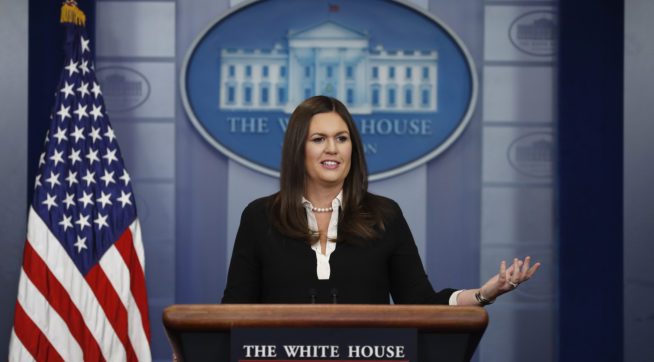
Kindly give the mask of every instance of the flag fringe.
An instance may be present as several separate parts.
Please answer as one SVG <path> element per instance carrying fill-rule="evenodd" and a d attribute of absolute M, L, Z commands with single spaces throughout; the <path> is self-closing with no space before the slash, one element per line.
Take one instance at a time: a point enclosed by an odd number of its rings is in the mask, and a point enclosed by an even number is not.
<path fill-rule="evenodd" d="M 67 3 L 63 3 L 61 10 L 61 14 L 60 23 L 73 23 L 77 25 L 85 25 L 86 18 L 84 13 L 80 9 L 73 5 Z"/>

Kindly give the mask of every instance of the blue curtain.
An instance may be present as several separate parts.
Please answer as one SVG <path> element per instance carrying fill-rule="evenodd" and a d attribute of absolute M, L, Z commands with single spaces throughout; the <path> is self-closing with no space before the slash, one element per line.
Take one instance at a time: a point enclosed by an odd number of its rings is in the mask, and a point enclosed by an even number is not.
<path fill-rule="evenodd" d="M 558 89 L 558 166 L 559 266 L 559 361 L 621 361 L 623 357 L 623 260 L 622 204 L 623 122 L 623 28 L 624 0 L 610 1 L 579 0 L 560 2 L 560 47 Z"/>
<path fill-rule="evenodd" d="M 40 155 L 43 150 L 45 135 L 50 123 L 49 117 L 54 103 L 54 94 L 64 63 L 64 46 L 65 28 L 60 22 L 60 17 L 62 1 L 29 0 L 29 32 L 28 39 L 29 43 L 28 86 L 28 181 L 27 201 L 31 204 L 34 181 Z M 79 1 L 78 7 L 85 13 L 88 34 L 92 41 L 91 44 L 95 44 L 95 0 Z"/>

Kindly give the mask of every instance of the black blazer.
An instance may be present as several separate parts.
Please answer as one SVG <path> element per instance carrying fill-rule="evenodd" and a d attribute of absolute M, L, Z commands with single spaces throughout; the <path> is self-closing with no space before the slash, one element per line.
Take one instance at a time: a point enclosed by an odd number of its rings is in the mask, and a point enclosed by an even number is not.
<path fill-rule="evenodd" d="M 381 239 L 363 243 L 339 242 L 330 257 L 330 280 L 318 280 L 316 270 L 317 261 L 315 253 L 308 244 L 285 237 L 270 226 L 266 211 L 270 197 L 258 199 L 249 204 L 242 213 L 241 222 L 236 238 L 229 270 L 227 283 L 222 303 L 342 303 L 389 304 L 389 293 L 396 304 L 447 304 L 454 289 L 445 289 L 437 293 L 433 289 L 425 273 L 413 238 L 399 206 L 392 200 L 370 194 L 386 207 L 380 208 L 388 210 L 384 216 L 386 231 Z"/>

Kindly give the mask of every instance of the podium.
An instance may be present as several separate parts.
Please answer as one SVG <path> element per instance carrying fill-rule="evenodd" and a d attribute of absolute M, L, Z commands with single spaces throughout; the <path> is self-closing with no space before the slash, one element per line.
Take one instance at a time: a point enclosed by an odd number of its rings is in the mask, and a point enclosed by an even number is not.
<path fill-rule="evenodd" d="M 318 304 L 212 304 L 210 305 L 172 305 L 163 310 L 163 321 L 167 335 L 178 360 L 191 362 L 202 361 L 230 361 L 230 331 L 234 328 L 398 328 L 417 329 L 417 351 L 418 361 L 469 361 L 473 354 L 488 324 L 488 314 L 482 307 L 417 305 L 364 305 Z"/>

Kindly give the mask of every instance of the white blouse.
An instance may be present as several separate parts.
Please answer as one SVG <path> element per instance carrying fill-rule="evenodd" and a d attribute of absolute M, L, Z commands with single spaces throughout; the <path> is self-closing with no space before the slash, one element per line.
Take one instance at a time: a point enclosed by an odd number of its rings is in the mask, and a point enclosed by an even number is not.
<path fill-rule="evenodd" d="M 338 219 L 342 202 L 342 189 L 332 202 L 332 211 L 327 233 L 327 240 L 325 254 L 322 254 L 320 242 L 315 243 L 310 247 L 316 252 L 317 262 L 317 276 L 319 280 L 326 280 L 330 278 L 330 267 L 329 260 L 331 253 L 336 249 L 336 243 L 332 240 L 336 240 L 337 234 Z M 302 202 L 306 210 L 309 229 L 314 232 L 318 232 L 317 220 L 313 211 L 313 206 L 310 201 L 303 197 Z"/>
<path fill-rule="evenodd" d="M 332 199 L 332 211 L 330 221 L 328 226 L 326 248 L 324 255 L 322 252 L 320 242 L 314 243 L 311 247 L 316 254 L 317 262 L 316 272 L 319 280 L 326 280 L 330 278 L 330 266 L 329 262 L 330 256 L 336 248 L 336 243 L 332 240 L 336 240 L 337 234 L 338 219 L 342 202 L 342 189 L 333 201 Z M 303 196 L 302 203 L 305 208 L 307 216 L 308 226 L 311 231 L 318 232 L 318 227 L 312 203 Z M 463 290 L 457 290 L 449 297 L 449 305 L 457 305 L 457 296 Z"/>

